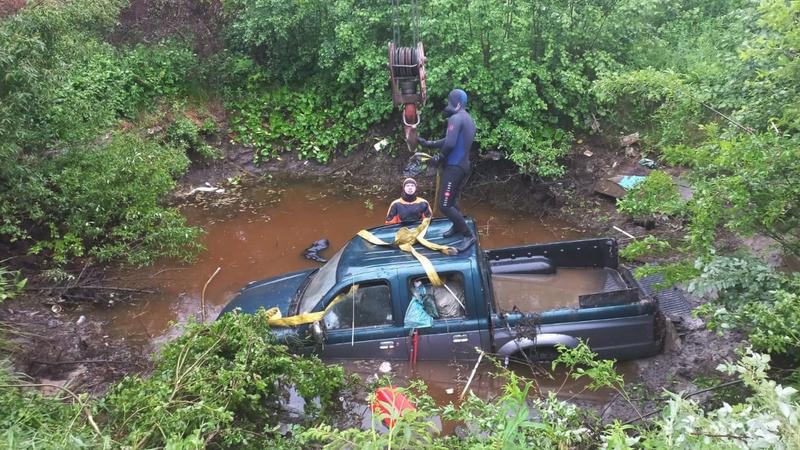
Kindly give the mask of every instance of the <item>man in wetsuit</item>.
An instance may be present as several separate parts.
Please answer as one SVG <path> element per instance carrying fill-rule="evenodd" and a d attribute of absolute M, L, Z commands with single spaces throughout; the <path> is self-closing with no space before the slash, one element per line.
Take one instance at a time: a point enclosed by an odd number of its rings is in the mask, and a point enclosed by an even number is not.
<path fill-rule="evenodd" d="M 434 166 L 442 166 L 440 195 L 438 200 L 440 209 L 453 223 L 453 227 L 444 233 L 445 239 L 459 234 L 464 238 L 458 249 L 462 252 L 474 244 L 476 238 L 468 227 L 464 218 L 457 206 L 457 201 L 470 173 L 469 153 L 476 131 L 475 123 L 465 108 L 467 101 L 467 95 L 462 89 L 453 89 L 448 96 L 448 104 L 443 113 L 448 117 L 446 136 L 442 140 L 430 141 L 420 138 L 418 142 L 424 147 L 439 148 L 439 153 L 432 158 L 429 163 Z"/>
<path fill-rule="evenodd" d="M 406 178 L 403 182 L 403 191 L 401 197 L 393 201 L 388 209 L 385 224 L 391 224 L 403 222 L 418 221 L 424 218 L 431 217 L 432 213 L 428 201 L 416 195 L 417 187 L 416 181 L 412 178 Z"/>

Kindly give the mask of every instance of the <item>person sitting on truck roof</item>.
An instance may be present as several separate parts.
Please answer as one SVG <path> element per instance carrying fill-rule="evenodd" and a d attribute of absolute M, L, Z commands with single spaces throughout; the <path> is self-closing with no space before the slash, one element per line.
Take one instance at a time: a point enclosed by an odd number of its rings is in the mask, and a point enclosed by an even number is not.
<path fill-rule="evenodd" d="M 401 197 L 393 201 L 388 209 L 385 224 L 394 224 L 402 222 L 407 222 L 418 221 L 432 216 L 430 205 L 428 201 L 416 195 L 417 189 L 417 182 L 412 178 L 406 178 L 403 182 L 402 187 L 403 191 Z"/>

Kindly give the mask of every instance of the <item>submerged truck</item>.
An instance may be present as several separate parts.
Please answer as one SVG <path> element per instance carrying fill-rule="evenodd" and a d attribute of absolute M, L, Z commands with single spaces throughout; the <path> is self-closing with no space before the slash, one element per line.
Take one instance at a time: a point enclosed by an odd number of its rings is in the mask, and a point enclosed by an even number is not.
<path fill-rule="evenodd" d="M 356 235 L 322 267 L 295 272 L 250 283 L 223 309 L 222 314 L 237 310 L 243 313 L 254 313 L 260 308 L 278 308 L 284 317 L 329 310 L 315 323 L 274 329 L 278 339 L 303 352 L 314 352 L 325 358 L 408 360 L 413 348 L 417 360 L 476 359 L 476 348 L 502 357 L 530 359 L 552 354 L 558 343 L 572 348 L 582 341 L 602 358 L 632 359 L 654 355 L 661 350 L 663 328 L 657 301 L 646 295 L 629 271 L 619 265 L 616 240 L 609 238 L 588 239 L 483 250 L 479 242 L 464 252 L 448 255 L 422 248 L 417 250 L 431 261 L 444 285 L 434 286 L 420 263 L 409 253 L 395 247 L 375 245 Z M 441 235 L 451 225 L 447 219 L 433 219 L 424 237 L 434 243 L 449 245 L 458 243 Z M 419 301 L 421 292 L 426 294 L 426 324 L 410 323 L 412 302 Z M 388 225 L 368 230 L 377 237 L 390 243 L 401 225 Z M 467 222 L 477 236 L 474 220 Z M 328 307 L 338 297 L 336 305 Z"/>

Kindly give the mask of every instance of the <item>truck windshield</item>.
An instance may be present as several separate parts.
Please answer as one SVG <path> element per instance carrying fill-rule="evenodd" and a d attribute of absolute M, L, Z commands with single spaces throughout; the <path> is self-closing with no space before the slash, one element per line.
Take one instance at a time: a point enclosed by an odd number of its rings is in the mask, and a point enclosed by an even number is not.
<path fill-rule="evenodd" d="M 341 249 L 321 268 L 314 274 L 308 286 L 303 293 L 300 301 L 298 313 L 301 314 L 309 312 L 315 307 L 322 298 L 336 283 L 336 275 L 339 262 L 342 254 L 346 246 Z"/>

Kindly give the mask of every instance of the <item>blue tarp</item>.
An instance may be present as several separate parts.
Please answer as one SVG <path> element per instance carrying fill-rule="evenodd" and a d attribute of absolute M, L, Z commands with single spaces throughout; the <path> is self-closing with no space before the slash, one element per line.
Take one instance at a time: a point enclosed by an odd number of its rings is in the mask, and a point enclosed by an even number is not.
<path fill-rule="evenodd" d="M 642 176 L 623 176 L 619 184 L 621 186 L 627 190 L 629 190 L 638 184 L 645 180 L 646 177 Z"/>
<path fill-rule="evenodd" d="M 438 318 L 438 313 L 432 295 L 428 294 L 427 290 L 421 282 L 417 281 L 414 286 L 412 294 L 412 299 L 406 311 L 404 322 L 405 328 L 423 328 L 432 326 L 434 318 Z"/>

